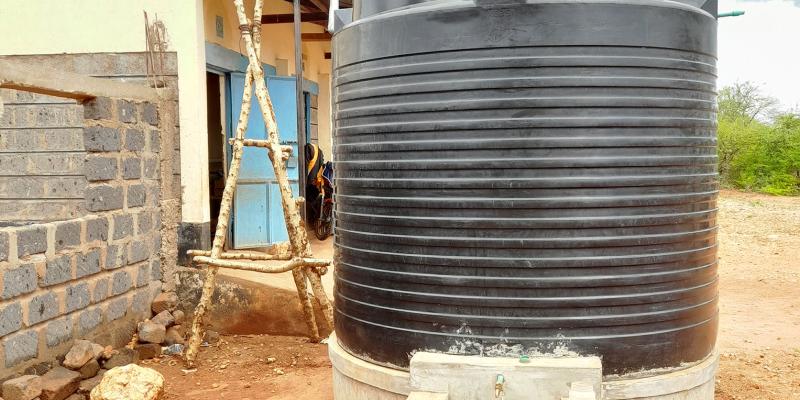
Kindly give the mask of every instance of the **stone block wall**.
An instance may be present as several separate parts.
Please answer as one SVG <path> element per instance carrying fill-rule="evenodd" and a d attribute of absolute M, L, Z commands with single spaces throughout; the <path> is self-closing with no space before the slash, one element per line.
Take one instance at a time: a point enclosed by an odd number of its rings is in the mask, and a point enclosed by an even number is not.
<path fill-rule="evenodd" d="M 0 119 L 0 212 L 2 224 L 26 223 L 32 221 L 49 221 L 80 217 L 87 213 L 82 200 L 87 183 L 83 175 L 85 153 L 83 145 L 83 109 L 73 100 L 1 89 L 0 98 L 5 104 L 5 111 Z"/>
<path fill-rule="evenodd" d="M 85 104 L 47 103 L 58 110 L 78 107 L 81 115 L 71 117 L 79 126 L 62 136 L 55 130 L 44 129 L 28 141 L 23 134 L 0 132 L 3 155 L 16 155 L 7 142 L 34 154 L 59 154 L 59 146 L 74 159 L 63 165 L 50 167 L 41 184 L 27 191 L 18 188 L 15 182 L 26 182 L 25 172 L 37 158 L 22 152 L 25 163 L 8 168 L 9 187 L 0 187 L 0 193 L 18 189 L 20 198 L 42 203 L 48 200 L 37 196 L 63 176 L 73 177 L 76 182 L 69 214 L 56 213 L 54 218 L 41 209 L 40 218 L 25 222 L 22 218 L 11 225 L 0 227 L 0 379 L 62 356 L 76 338 L 87 338 L 103 344 L 123 345 L 131 338 L 135 322 L 150 316 L 150 301 L 161 291 L 163 275 L 161 254 L 162 240 L 161 172 L 162 128 L 169 131 L 169 108 L 159 104 L 120 98 L 99 97 Z M 9 125 L 18 128 L 14 119 Z M 81 133 L 76 138 L 73 130 Z"/>
<path fill-rule="evenodd" d="M 135 166 L 135 160 L 111 160 L 101 154 L 87 153 L 83 146 L 83 126 L 84 110 L 72 100 L 0 89 L 0 96 L 5 102 L 5 112 L 0 121 L 0 226 L 13 219 L 17 224 L 33 221 L 53 221 L 79 217 L 94 212 L 85 208 L 83 197 L 87 186 L 94 186 L 86 178 L 101 180 L 128 168 L 128 175 Z M 142 174 L 157 168 L 161 186 L 160 207 L 162 245 L 160 256 L 164 268 L 173 268 L 177 265 L 178 251 L 177 236 L 181 215 L 180 152 L 178 108 L 177 56 L 174 52 L 163 53 L 163 76 L 158 77 L 162 87 L 158 89 L 167 99 L 159 103 L 159 138 L 148 138 L 149 132 L 143 131 L 144 137 L 138 136 L 128 146 L 139 146 L 137 140 L 150 140 L 149 144 L 154 147 L 160 146 L 158 165 L 154 167 L 152 160 L 142 161 Z M 3 58 L 72 73 L 149 87 L 152 82 L 148 75 L 148 54 L 144 52 L 125 53 L 92 53 L 1 56 Z M 21 156 L 26 157 L 36 154 L 39 159 L 54 163 L 70 152 L 78 164 L 68 164 L 73 170 L 63 168 L 65 162 L 51 167 L 47 174 L 54 172 L 62 176 L 58 179 L 32 177 L 30 173 L 13 167 L 4 158 L 7 153 L 25 152 L 31 146 L 42 146 Z M 103 201 L 120 201 L 113 197 L 117 192 L 101 187 L 92 190 L 107 191 L 112 198 Z M 46 198 L 38 197 L 38 192 L 56 188 Z M 89 146 L 108 146 L 116 143 L 92 142 Z M 174 286 L 174 279 L 164 279 L 166 287 Z M 97 156 L 84 161 L 86 154 Z M 94 116 L 86 113 L 86 119 L 91 120 Z M 86 177 L 82 176 L 84 167 L 87 171 Z M 28 186 L 42 183 L 29 190 Z M 21 158 L 11 154 L 11 159 Z M 134 188 L 134 197 L 139 188 Z"/>

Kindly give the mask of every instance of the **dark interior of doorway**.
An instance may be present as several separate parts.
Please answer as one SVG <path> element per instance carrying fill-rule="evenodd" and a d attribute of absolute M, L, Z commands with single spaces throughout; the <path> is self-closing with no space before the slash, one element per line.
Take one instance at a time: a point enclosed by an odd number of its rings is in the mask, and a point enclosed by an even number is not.
<path fill-rule="evenodd" d="M 222 76 L 207 71 L 206 77 L 207 91 L 207 110 L 209 177 L 209 206 L 211 218 L 210 223 L 211 241 L 214 237 L 225 183 L 226 172 L 225 163 L 225 134 L 223 116 L 221 104 L 223 99 L 222 94 L 223 88 L 221 84 Z"/>

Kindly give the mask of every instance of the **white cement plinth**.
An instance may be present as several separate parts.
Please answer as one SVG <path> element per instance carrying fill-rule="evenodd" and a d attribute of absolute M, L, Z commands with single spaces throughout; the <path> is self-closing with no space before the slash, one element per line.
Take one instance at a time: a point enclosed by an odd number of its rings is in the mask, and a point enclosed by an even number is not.
<path fill-rule="evenodd" d="M 714 378 L 718 363 L 718 356 L 716 352 L 705 360 L 693 366 L 649 377 L 602 381 L 600 360 L 595 357 L 553 358 L 533 358 L 527 363 L 521 363 L 517 358 L 494 358 L 470 356 L 460 356 L 426 353 L 416 353 L 411 361 L 410 372 L 393 369 L 366 362 L 346 352 L 339 344 L 334 333 L 329 340 L 329 355 L 333 366 L 334 398 L 338 400 L 404 400 L 425 395 L 435 399 L 464 400 L 493 399 L 497 374 L 502 374 L 505 379 L 504 388 L 505 400 L 535 399 L 540 400 L 565 400 L 573 398 L 586 399 L 586 387 L 591 386 L 599 400 L 714 400 Z M 413 392 L 415 397 L 408 397 Z"/>
<path fill-rule="evenodd" d="M 602 381 L 601 360 L 597 357 L 531 358 L 527 363 L 520 362 L 518 358 L 495 358 L 475 356 L 464 356 L 422 352 L 418 352 L 412 357 L 410 365 L 410 383 L 414 390 L 448 393 L 451 400 L 482 400 L 494 398 L 498 374 L 503 376 L 504 400 L 541 399 L 559 399 L 568 396 L 573 382 L 585 382 L 594 387 L 594 392 L 599 395 Z"/>

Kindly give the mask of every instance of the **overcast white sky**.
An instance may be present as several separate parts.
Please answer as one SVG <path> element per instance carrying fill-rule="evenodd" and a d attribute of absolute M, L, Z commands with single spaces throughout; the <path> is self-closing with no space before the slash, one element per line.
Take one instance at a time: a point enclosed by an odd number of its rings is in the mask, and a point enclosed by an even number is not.
<path fill-rule="evenodd" d="M 743 10 L 747 13 L 741 17 L 719 18 L 718 41 L 718 71 L 719 77 L 718 84 L 719 88 L 737 81 L 751 81 L 760 85 L 766 93 L 779 99 L 783 107 L 800 110 L 800 0 L 719 0 L 719 11 Z"/>

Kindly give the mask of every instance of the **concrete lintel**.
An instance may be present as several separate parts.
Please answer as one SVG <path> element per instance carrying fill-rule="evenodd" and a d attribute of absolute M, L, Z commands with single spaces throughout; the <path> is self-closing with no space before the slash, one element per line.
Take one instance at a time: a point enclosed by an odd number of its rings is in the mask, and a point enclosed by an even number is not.
<path fill-rule="evenodd" d="M 471 400 L 493 398 L 497 375 L 502 374 L 504 378 L 504 391 L 506 400 L 528 399 L 532 398 L 553 399 L 568 397 L 572 383 L 583 382 L 591 385 L 596 393 L 600 394 L 602 379 L 602 363 L 598 357 L 532 357 L 528 362 L 522 363 L 516 358 L 508 358 L 452 355 L 420 352 L 412 356 L 410 368 L 412 390 L 449 393 L 450 399 Z"/>
<path fill-rule="evenodd" d="M 143 86 L 92 77 L 87 76 L 13 60 L 6 57 L 0 57 L 0 88 L 12 89 L 59 97 L 75 99 L 82 102 L 98 97 L 112 97 L 155 102 L 159 100 L 159 93 L 154 89 Z"/>

